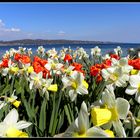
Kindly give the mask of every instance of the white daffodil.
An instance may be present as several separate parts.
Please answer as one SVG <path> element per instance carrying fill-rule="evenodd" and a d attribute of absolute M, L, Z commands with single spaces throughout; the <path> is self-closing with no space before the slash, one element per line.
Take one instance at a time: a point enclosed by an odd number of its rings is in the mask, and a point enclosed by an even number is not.
<path fill-rule="evenodd" d="M 101 49 L 97 46 L 93 48 L 91 48 L 91 55 L 94 56 L 92 55 L 96 56 L 100 56 L 101 54 Z"/>
<path fill-rule="evenodd" d="M 43 46 L 39 46 L 37 50 L 37 53 L 41 56 L 43 57 L 45 54 L 45 48 Z"/>
<path fill-rule="evenodd" d="M 9 74 L 9 78 L 10 80 L 13 74 L 17 74 L 19 69 L 16 64 L 11 62 L 11 58 L 8 62 L 8 67 L 3 69 L 2 70 L 2 75 L 5 76 L 8 74 Z"/>
<path fill-rule="evenodd" d="M 112 67 L 117 67 L 121 68 L 122 72 L 129 75 L 129 72 L 134 68 L 128 64 L 128 58 L 124 57 L 124 58 L 119 59 L 121 60 L 117 60 L 113 58 L 111 59 L 112 63 Z"/>
<path fill-rule="evenodd" d="M 122 53 L 122 50 L 120 46 L 116 46 L 118 47 L 114 49 L 115 54 L 119 55 L 119 57 Z"/>
<path fill-rule="evenodd" d="M 105 56 L 102 56 L 102 58 L 103 60 L 110 59 L 110 55 L 109 54 L 105 54 Z"/>
<path fill-rule="evenodd" d="M 18 51 L 13 48 L 10 48 L 9 53 L 10 53 L 10 57 L 11 57 L 15 56 L 13 55 Z"/>
<path fill-rule="evenodd" d="M 65 76 L 70 75 L 71 75 L 74 69 L 74 66 L 67 66 L 69 67 L 65 67 L 62 69 L 61 70 Z"/>
<path fill-rule="evenodd" d="M 68 53 L 71 53 L 72 51 L 71 46 L 69 46 L 68 49 Z"/>
<path fill-rule="evenodd" d="M 68 50 L 68 48 L 62 47 L 62 49 L 64 52 L 65 54 Z"/>
<path fill-rule="evenodd" d="M 27 48 L 28 55 L 31 56 L 32 52 L 32 48 Z"/>
<path fill-rule="evenodd" d="M 7 115 L 3 121 L 3 122 L 0 123 L 0 137 L 28 137 L 28 134 L 26 132 L 22 132 L 21 130 L 30 126 L 32 124 L 29 122 L 27 122 L 23 120 L 22 121 L 18 121 L 19 117 L 19 115 L 16 109 L 12 109 Z"/>
<path fill-rule="evenodd" d="M 24 47 L 19 47 L 18 51 L 17 52 L 21 54 L 25 54 L 26 52 L 25 53 L 26 49 L 25 47 L 23 48 Z"/>
<path fill-rule="evenodd" d="M 65 56 L 65 52 L 62 50 L 61 49 L 58 57 L 62 60 L 64 60 Z"/>
<path fill-rule="evenodd" d="M 76 56 L 77 54 L 78 58 L 78 59 L 82 59 L 82 57 L 87 58 L 89 58 L 89 56 L 85 50 L 83 50 L 85 49 L 81 47 L 79 48 L 74 52 Z"/>
<path fill-rule="evenodd" d="M 10 57 L 10 53 L 7 49 L 6 51 L 3 55 L 2 58 L 9 58 Z"/>
<path fill-rule="evenodd" d="M 76 119 L 68 128 L 64 133 L 62 136 L 63 137 L 114 137 L 114 135 L 112 131 L 108 130 L 103 130 L 99 127 L 96 126 L 89 128 L 89 117 L 87 109 L 87 107 L 84 101 L 82 102 L 84 103 L 82 103 L 80 111 L 77 118 Z"/>
<path fill-rule="evenodd" d="M 129 81 L 130 85 L 126 88 L 125 93 L 130 95 L 134 95 L 135 93 L 135 99 L 139 104 L 140 102 L 140 72 L 137 73 L 139 74 L 133 75 L 130 76 L 130 80 Z"/>
<path fill-rule="evenodd" d="M 56 52 L 55 48 L 53 48 L 49 50 L 48 49 L 47 53 L 50 59 L 51 58 L 56 58 L 57 56 L 57 50 Z"/>
<path fill-rule="evenodd" d="M 73 71 L 73 73 L 68 77 L 64 76 L 62 79 L 62 80 L 64 87 L 63 89 L 67 87 L 71 88 L 70 89 L 69 92 L 69 94 L 71 101 L 74 101 L 76 98 L 78 93 L 79 94 L 81 95 L 88 94 L 88 89 L 87 91 L 88 87 L 88 83 L 84 80 L 84 78 L 83 74 L 77 71 Z"/>
<path fill-rule="evenodd" d="M 14 56 L 14 54 L 18 51 L 13 48 L 10 48 L 9 51 L 7 49 L 4 55 L 3 54 L 3 58 L 9 58 Z"/>
<path fill-rule="evenodd" d="M 25 73 L 27 75 L 24 75 L 27 80 L 29 79 L 29 74 L 33 72 L 34 72 L 33 65 L 32 67 L 30 63 L 26 64 L 20 63 L 19 61 L 21 69 L 19 69 L 19 74 L 23 75 Z"/>
<path fill-rule="evenodd" d="M 129 79 L 129 74 L 125 72 L 127 71 L 122 70 L 122 68 L 120 67 L 108 67 L 110 68 L 103 69 L 102 68 L 101 73 L 103 77 L 106 82 L 107 85 L 111 84 L 115 86 L 122 87 L 126 87 L 127 86 L 127 82 Z"/>
<path fill-rule="evenodd" d="M 49 91 L 56 92 L 57 92 L 58 88 L 57 84 L 52 84 L 53 80 L 54 79 L 49 79 L 45 78 L 47 79 L 42 79 L 42 91 L 44 95 L 45 93 L 48 101 L 49 99 Z"/>
<path fill-rule="evenodd" d="M 102 104 L 102 106 L 104 105 L 104 107 L 102 107 L 97 106 L 92 107 L 91 112 L 92 120 L 94 125 L 99 126 L 103 126 L 104 124 L 108 125 L 108 129 L 109 128 L 113 125 L 114 128 L 116 132 L 117 136 L 122 137 L 126 137 L 126 134 L 122 124 L 120 120 L 121 118 L 122 120 L 126 119 L 127 116 L 130 108 L 129 102 L 126 100 L 122 98 L 119 98 L 115 99 L 114 90 L 114 88 L 110 85 L 109 85 L 102 94 L 102 100 L 101 98 Z"/>
<path fill-rule="evenodd" d="M 33 71 L 30 75 L 29 83 L 30 81 L 29 88 L 32 89 L 33 89 L 33 86 L 37 89 L 41 88 L 42 82 L 42 72 L 39 72 L 38 74 L 34 72 Z"/>
<path fill-rule="evenodd" d="M 61 69 L 63 66 L 63 64 L 58 62 L 59 61 L 55 61 L 52 59 L 48 58 L 48 62 L 47 65 L 46 63 L 44 67 L 48 70 L 50 71 L 53 70 L 53 73 L 60 74 L 61 74 Z"/>
<path fill-rule="evenodd" d="M 13 104 L 17 109 L 21 103 L 21 101 L 16 100 L 17 98 L 18 97 L 14 95 L 15 89 L 13 93 L 10 97 L 5 96 L 1 96 L 0 99 L 5 99 L 2 101 L 0 101 L 0 109 L 7 105 L 7 103 L 9 103 Z"/>

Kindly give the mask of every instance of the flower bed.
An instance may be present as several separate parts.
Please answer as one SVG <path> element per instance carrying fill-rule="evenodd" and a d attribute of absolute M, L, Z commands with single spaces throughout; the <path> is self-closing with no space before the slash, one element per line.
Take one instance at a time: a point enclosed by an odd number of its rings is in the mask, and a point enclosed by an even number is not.
<path fill-rule="evenodd" d="M 20 47 L 16 50 L 12 48 L 4 53 L 0 65 L 0 136 L 3 137 L 139 137 L 140 135 L 140 63 L 140 58 L 133 59 L 129 55 L 125 57 L 121 57 L 122 51 L 120 47 L 115 48 L 113 54 L 107 54 L 104 56 L 101 55 L 101 49 L 98 47 L 92 48 L 90 55 L 85 52 L 83 48 L 79 48 L 75 51 L 70 48 L 62 48 L 58 53 L 54 48 L 47 51 L 41 46 L 37 48 L 37 53 L 33 56 L 31 49 L 28 49 Z"/>

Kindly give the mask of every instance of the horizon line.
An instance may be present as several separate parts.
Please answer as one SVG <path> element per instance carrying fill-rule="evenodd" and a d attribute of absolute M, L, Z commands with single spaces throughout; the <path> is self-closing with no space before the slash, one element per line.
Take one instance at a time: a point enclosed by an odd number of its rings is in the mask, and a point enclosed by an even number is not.
<path fill-rule="evenodd" d="M 38 39 L 33 39 L 23 38 L 25 39 L 20 39 L 6 40 L 0 40 L 0 42 L 8 42 L 13 41 L 26 40 L 53 40 L 51 41 L 56 40 L 60 41 L 58 40 L 72 41 L 81 41 L 94 42 L 102 42 L 107 43 L 105 42 L 114 43 L 122 43 L 120 44 L 125 43 L 136 44 L 140 44 L 140 42 L 135 43 L 137 42 L 126 42 L 112 41 L 108 41 L 94 40 L 85 40 L 71 39 L 42 39 L 36 38 Z"/>

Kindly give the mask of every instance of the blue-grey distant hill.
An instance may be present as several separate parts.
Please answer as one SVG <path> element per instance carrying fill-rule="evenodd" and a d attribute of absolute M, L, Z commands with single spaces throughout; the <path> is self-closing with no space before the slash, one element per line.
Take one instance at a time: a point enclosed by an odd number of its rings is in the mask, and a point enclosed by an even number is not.
<path fill-rule="evenodd" d="M 6 46 L 21 45 L 39 45 L 54 44 L 123 44 L 120 42 L 115 42 L 105 41 L 107 42 L 101 41 L 91 41 L 75 40 L 62 40 L 64 39 L 60 40 L 62 39 L 58 40 L 52 40 L 36 39 L 23 39 L 21 40 L 4 41 L 0 41 L 0 46 Z"/>

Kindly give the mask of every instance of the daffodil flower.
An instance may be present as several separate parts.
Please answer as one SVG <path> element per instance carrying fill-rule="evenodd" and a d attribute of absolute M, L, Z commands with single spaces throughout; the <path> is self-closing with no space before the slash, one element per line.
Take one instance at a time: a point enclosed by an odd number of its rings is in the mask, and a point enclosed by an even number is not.
<path fill-rule="evenodd" d="M 32 48 L 27 48 L 28 55 L 31 56 L 32 52 Z"/>
<path fill-rule="evenodd" d="M 29 73 L 30 75 L 33 71 L 34 73 L 34 70 L 33 65 L 32 67 L 30 63 L 26 64 L 21 63 L 19 62 L 21 69 L 19 69 L 19 74 L 23 75 L 25 73 L 27 75 L 24 75 L 27 80 L 29 79 Z"/>
<path fill-rule="evenodd" d="M 12 109 L 7 115 L 3 121 L 3 122 L 0 123 L 0 137 L 28 137 L 28 134 L 26 132 L 22 132 L 21 130 L 30 126 L 32 124 L 29 122 L 27 122 L 23 120 L 22 121 L 18 121 L 19 115 L 16 109 Z"/>
<path fill-rule="evenodd" d="M 83 50 L 85 49 L 81 47 L 79 48 L 74 52 L 76 56 L 77 54 L 78 58 L 78 59 L 82 59 L 82 57 L 87 58 L 89 58 L 89 56 L 85 50 Z"/>
<path fill-rule="evenodd" d="M 114 58 L 111 59 L 112 63 L 112 67 L 116 67 L 121 68 L 122 73 L 125 74 L 129 75 L 129 72 L 134 68 L 128 64 L 128 58 L 124 57 L 122 58 L 119 60 L 118 60 Z"/>
<path fill-rule="evenodd" d="M 72 71 L 74 72 L 68 77 L 64 76 L 62 79 L 62 80 L 64 87 L 63 89 L 67 87 L 68 87 L 70 88 L 69 93 L 69 94 L 71 101 L 74 101 L 76 98 L 78 93 L 79 94 L 81 95 L 88 94 L 88 89 L 87 91 L 88 87 L 88 83 L 84 80 L 84 77 L 82 73 L 76 71 Z"/>
<path fill-rule="evenodd" d="M 49 58 L 56 58 L 57 56 L 57 50 L 56 52 L 55 48 L 53 48 L 47 51 L 47 53 Z"/>
<path fill-rule="evenodd" d="M 45 54 L 45 48 L 43 46 L 39 46 L 37 50 L 37 53 L 43 57 Z"/>
<path fill-rule="evenodd" d="M 96 106 L 92 107 L 91 112 L 92 120 L 94 125 L 99 126 L 101 126 L 105 124 L 108 124 L 109 128 L 113 123 L 114 130 L 115 128 L 116 134 L 120 137 L 126 137 L 125 131 L 120 120 L 120 119 L 124 120 L 127 116 L 130 106 L 128 101 L 122 98 L 119 98 L 115 99 L 114 90 L 114 88 L 110 85 L 109 85 L 102 94 L 102 99 L 101 99 L 103 107 L 100 107 Z"/>
<path fill-rule="evenodd" d="M 119 60 L 117 60 L 113 58 L 111 59 L 112 63 L 111 67 L 104 69 L 102 69 L 101 73 L 107 84 L 107 85 L 111 84 L 115 86 L 122 87 L 126 87 L 127 85 L 127 81 L 129 81 L 129 75 L 130 71 L 134 68 L 132 66 L 128 65 L 128 59 L 126 58 L 122 58 Z"/>
<path fill-rule="evenodd" d="M 140 102 L 140 72 L 137 73 L 139 74 L 133 75 L 130 76 L 130 80 L 129 81 L 130 85 L 126 88 L 125 93 L 130 95 L 134 95 L 135 93 L 135 99 L 139 104 Z"/>
<path fill-rule="evenodd" d="M 48 70 L 50 71 L 53 70 L 53 73 L 60 74 L 61 74 L 61 69 L 63 66 L 63 64 L 55 61 L 52 59 L 48 58 L 48 62 L 47 65 L 46 63 L 44 67 Z"/>
<path fill-rule="evenodd" d="M 54 79 L 42 79 L 42 89 L 43 95 L 45 93 L 48 101 L 49 99 L 49 92 L 47 91 L 57 92 L 58 88 L 57 84 L 52 84 L 53 80 Z"/>
<path fill-rule="evenodd" d="M 106 82 L 107 86 L 108 85 L 112 84 L 113 86 L 122 87 L 126 87 L 127 85 L 127 81 L 129 81 L 129 74 L 122 71 L 123 70 L 119 67 L 108 67 L 110 68 L 103 69 L 102 68 L 101 73 L 103 77 Z"/>
<path fill-rule="evenodd" d="M 30 75 L 29 83 L 30 81 L 29 88 L 32 89 L 33 89 L 33 86 L 36 86 L 34 87 L 38 89 L 41 88 L 42 82 L 42 72 L 39 72 L 38 74 L 34 72 L 33 71 Z"/>
<path fill-rule="evenodd" d="M 9 74 L 9 78 L 10 80 L 13 74 L 17 74 L 19 69 L 16 64 L 11 62 L 11 58 L 8 62 L 8 67 L 3 69 L 2 71 L 2 75 L 5 76 L 8 74 Z"/>
<path fill-rule="evenodd" d="M 106 54 L 103 56 L 102 57 L 103 60 L 110 59 L 110 58 L 109 54 Z"/>
<path fill-rule="evenodd" d="M 120 46 L 116 46 L 118 47 L 114 49 L 115 54 L 119 55 L 119 57 L 122 53 L 122 50 Z"/>
<path fill-rule="evenodd" d="M 92 57 L 93 55 L 96 56 L 100 56 L 101 54 L 101 49 L 97 46 L 93 48 L 92 47 L 91 52 Z"/>
<path fill-rule="evenodd" d="M 15 89 L 13 93 L 11 96 L 12 97 L 7 97 L 7 101 L 12 103 L 17 109 L 21 103 L 21 101 L 16 100 L 17 98 L 18 97 L 14 95 Z"/>
<path fill-rule="evenodd" d="M 15 89 L 13 93 L 11 96 L 12 97 L 2 96 L 0 98 L 4 98 L 5 100 L 4 101 L 0 101 L 0 109 L 6 105 L 8 104 L 6 103 L 10 103 L 9 102 L 15 106 L 17 109 L 21 103 L 21 101 L 16 100 L 17 98 L 18 97 L 14 95 Z"/>
<path fill-rule="evenodd" d="M 101 129 L 102 128 L 96 126 L 89 128 L 89 115 L 87 109 L 87 107 L 84 101 L 82 102 L 84 103 L 82 103 L 80 111 L 77 118 L 76 119 L 68 128 L 64 133 L 62 136 L 63 137 L 114 137 L 114 136 L 113 132 L 109 130 L 105 130 L 105 131 Z"/>
<path fill-rule="evenodd" d="M 65 76 L 69 75 L 69 77 L 72 73 L 74 69 L 74 66 L 70 66 L 61 70 L 62 72 L 63 70 L 64 75 L 67 75 Z"/>
<path fill-rule="evenodd" d="M 26 49 L 25 47 L 23 48 L 24 47 L 19 47 L 17 52 L 19 52 L 21 54 L 25 54 L 26 52 L 25 53 Z"/>

